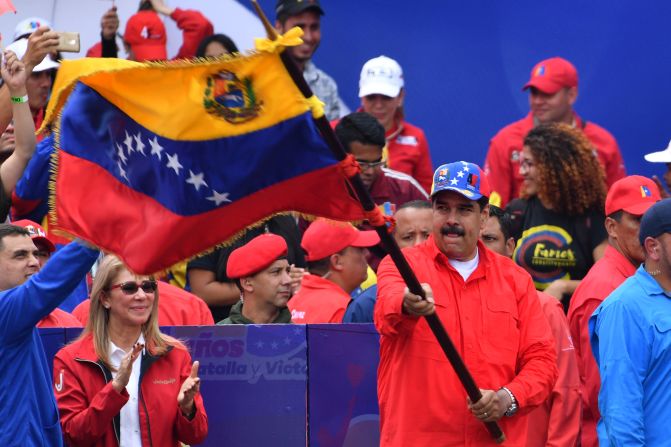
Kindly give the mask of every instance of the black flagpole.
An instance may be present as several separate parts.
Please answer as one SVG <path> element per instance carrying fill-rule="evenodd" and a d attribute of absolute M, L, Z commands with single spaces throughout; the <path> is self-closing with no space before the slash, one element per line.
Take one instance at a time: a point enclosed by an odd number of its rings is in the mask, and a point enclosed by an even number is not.
<path fill-rule="evenodd" d="M 479 389 L 439 318 L 435 312 L 424 317 L 452 366 L 472 402 L 478 402 L 482 396 Z M 393 237 L 389 234 L 386 224 L 374 226 L 383 244 L 409 289 L 414 294 L 426 299 L 424 292 L 419 282 Z M 336 158 L 342 162 L 347 155 L 326 118 L 323 114 L 320 118 L 316 118 L 315 122 L 323 137 Z M 285 50 L 280 55 L 282 61 L 290 76 L 305 98 L 311 98 L 313 94 L 302 74 Z M 348 179 L 355 191 L 363 208 L 367 212 L 373 211 L 376 207 L 358 172 Z M 277 40 L 277 34 L 260 7 L 256 0 L 251 0 L 254 7 L 262 22 L 270 39 Z M 504 434 L 497 422 L 483 422 L 493 438 L 500 444 L 506 439 Z"/>

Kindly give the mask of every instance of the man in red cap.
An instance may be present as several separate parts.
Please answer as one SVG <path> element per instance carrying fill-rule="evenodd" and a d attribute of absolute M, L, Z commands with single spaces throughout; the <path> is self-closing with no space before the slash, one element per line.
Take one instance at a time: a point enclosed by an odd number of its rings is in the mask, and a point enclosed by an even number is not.
<path fill-rule="evenodd" d="M 615 138 L 607 131 L 594 123 L 583 120 L 575 113 L 573 106 L 578 96 L 578 73 L 574 66 L 568 61 L 558 56 L 540 62 L 532 68 L 530 80 L 522 88 L 529 91 L 530 113 L 524 118 L 505 127 L 497 133 L 491 141 L 485 164 L 485 170 L 492 190 L 490 200 L 492 204 L 504 208 L 509 201 L 519 197 L 523 180 L 519 171 L 523 141 L 528 132 L 536 125 L 557 122 L 562 122 L 580 128 L 593 145 L 597 156 L 605 172 L 608 187 L 625 175 L 624 163 Z"/>
<path fill-rule="evenodd" d="M 41 270 L 49 259 L 55 250 L 55 246 L 48 238 L 45 230 L 38 224 L 29 220 L 19 220 L 11 223 L 24 228 L 29 232 L 31 238 L 37 249 L 36 257 L 39 265 L 39 270 Z M 60 327 L 83 327 L 78 319 L 71 314 L 56 307 L 52 312 L 37 323 L 37 327 L 41 328 Z"/>
<path fill-rule="evenodd" d="M 351 294 L 367 277 L 368 266 L 366 260 L 367 249 L 381 242 L 375 231 L 360 231 L 350 224 L 320 219 L 311 224 L 304 234 L 301 245 L 306 254 L 309 274 L 305 275 L 300 289 L 289 302 L 293 322 L 299 324 L 326 323 L 341 323 L 346 310 L 351 300 Z"/>
<path fill-rule="evenodd" d="M 477 165 L 465 161 L 441 165 L 434 174 L 432 195 L 433 213 L 433 231 L 427 242 L 402 250 L 426 293 L 426 301 L 409 292 L 400 274 L 388 256 L 383 260 L 378 270 L 378 298 L 375 309 L 375 324 L 380 334 L 380 362 L 378 372 L 378 393 L 381 421 L 381 447 L 404 446 L 462 445 L 497 446 L 482 422 L 498 422 L 506 436 L 506 445 L 521 447 L 527 444 L 527 410 L 542 403 L 549 395 L 557 376 L 556 355 L 553 338 L 539 304 L 533 283 L 529 275 L 512 261 L 488 250 L 478 239 L 488 217 L 488 185 L 482 171 Z M 469 404 L 461 383 L 422 316 L 434 314 L 441 320 L 477 384 L 481 387 L 482 397 L 478 402 Z"/>
<path fill-rule="evenodd" d="M 250 324 L 291 323 L 291 315 L 287 307 L 287 303 L 291 295 L 292 287 L 292 279 L 289 273 L 291 268 L 287 260 L 288 247 L 286 241 L 280 236 L 273 234 L 267 233 L 256 237 L 243 246 L 233 251 L 228 259 L 227 270 L 227 276 L 235 281 L 241 293 L 241 300 L 232 307 L 229 316 L 216 324 Z"/>
<path fill-rule="evenodd" d="M 596 429 L 596 425 L 600 417 L 598 405 L 598 395 L 600 387 L 599 371 L 591 349 L 588 328 L 588 323 L 591 316 L 604 299 L 626 279 L 634 274 L 637 268 L 645 259 L 644 250 L 639 240 L 639 229 L 642 216 L 653 204 L 660 200 L 660 191 L 653 181 L 645 177 L 635 175 L 626 177 L 614 183 L 607 193 L 605 208 L 606 217 L 605 224 L 608 235 L 608 245 L 602 258 L 594 264 L 575 291 L 571 300 L 568 313 L 569 325 L 578 356 L 583 404 L 582 431 L 582 447 L 595 447 L 599 445 Z"/>

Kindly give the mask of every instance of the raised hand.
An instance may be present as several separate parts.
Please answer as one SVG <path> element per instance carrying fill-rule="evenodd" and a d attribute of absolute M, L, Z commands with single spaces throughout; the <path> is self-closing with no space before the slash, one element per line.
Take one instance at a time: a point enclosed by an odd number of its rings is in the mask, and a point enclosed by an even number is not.
<path fill-rule="evenodd" d="M 114 6 L 107 11 L 106 11 L 101 20 L 101 27 L 102 37 L 107 40 L 112 39 L 115 37 L 118 30 L 120 21 L 117 12 L 116 6 Z"/>
<path fill-rule="evenodd" d="M 165 0 L 150 0 L 151 3 L 155 11 L 161 14 L 167 15 L 167 16 L 171 15 L 175 8 L 171 8 L 166 5 Z"/>
<path fill-rule="evenodd" d="M 200 379 L 198 376 L 199 362 L 195 361 L 192 365 L 191 373 L 184 381 L 178 394 L 177 400 L 180 410 L 184 416 L 190 419 L 195 415 L 195 408 L 194 399 L 199 391 L 200 385 Z"/>
<path fill-rule="evenodd" d="M 22 96 L 26 94 L 25 85 L 27 77 L 27 74 L 24 63 L 17 58 L 16 54 L 6 49 L 3 54 L 3 60 L 0 69 L 1 74 L 4 81 L 8 86 L 11 96 Z"/>
<path fill-rule="evenodd" d="M 129 381 L 132 370 L 132 365 L 144 348 L 144 344 L 136 343 L 133 347 L 123 358 L 115 378 L 113 380 L 112 385 L 115 390 L 120 393 L 125 389 Z"/>
<path fill-rule="evenodd" d="M 47 54 L 51 53 L 56 54 L 59 41 L 58 34 L 47 27 L 44 26 L 39 28 L 31 34 L 28 40 L 28 46 L 22 61 L 26 64 L 26 69 L 30 74 L 34 67 L 40 64 Z"/>

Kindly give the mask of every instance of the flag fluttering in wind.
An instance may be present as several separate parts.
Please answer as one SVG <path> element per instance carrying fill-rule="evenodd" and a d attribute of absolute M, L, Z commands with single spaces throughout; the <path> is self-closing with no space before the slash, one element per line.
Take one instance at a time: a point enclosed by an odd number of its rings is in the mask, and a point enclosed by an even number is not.
<path fill-rule="evenodd" d="M 120 256 L 135 273 L 153 273 L 231 239 L 248 227 L 278 213 L 293 211 L 310 216 L 320 216 L 341 220 L 363 220 L 361 204 L 350 194 L 343 167 L 332 154 L 314 125 L 312 114 L 318 102 L 305 100 L 286 72 L 275 49 L 219 61 L 187 61 L 142 64 L 112 59 L 86 59 L 62 62 L 44 123 L 55 132 L 55 153 L 53 166 L 50 228 L 85 239 Z"/>
<path fill-rule="evenodd" d="M 16 9 L 13 4 L 11 0 L 0 0 L 0 15 L 2 15 L 8 12 L 12 12 L 16 14 Z"/>

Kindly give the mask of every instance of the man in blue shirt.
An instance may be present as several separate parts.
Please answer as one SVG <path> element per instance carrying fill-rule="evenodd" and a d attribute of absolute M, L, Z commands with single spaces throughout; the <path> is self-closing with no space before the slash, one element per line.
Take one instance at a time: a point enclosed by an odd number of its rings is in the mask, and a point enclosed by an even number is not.
<path fill-rule="evenodd" d="M 26 229 L 14 225 L 0 224 L 0 357 L 2 364 L 0 371 L 0 445 L 45 446 L 62 446 L 62 437 L 58 413 L 51 383 L 51 375 L 38 331 L 35 327 L 36 323 L 54 309 L 67 297 L 86 274 L 97 258 L 98 251 L 76 242 L 69 244 L 54 255 L 41 271 L 36 256 L 38 251 Z"/>
<path fill-rule="evenodd" d="M 668 382 L 671 375 L 671 199 L 665 199 L 652 206 L 644 215 L 641 221 L 639 239 L 645 250 L 645 262 L 596 309 L 589 322 L 590 340 L 601 378 L 601 389 L 599 395 L 599 408 L 601 415 L 597 428 L 600 445 L 619 446 L 667 446 L 671 437 L 670 411 L 671 389 Z"/>

